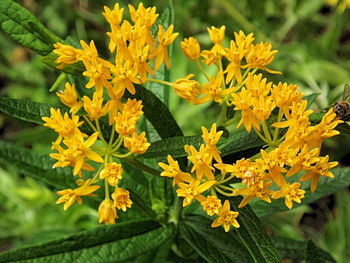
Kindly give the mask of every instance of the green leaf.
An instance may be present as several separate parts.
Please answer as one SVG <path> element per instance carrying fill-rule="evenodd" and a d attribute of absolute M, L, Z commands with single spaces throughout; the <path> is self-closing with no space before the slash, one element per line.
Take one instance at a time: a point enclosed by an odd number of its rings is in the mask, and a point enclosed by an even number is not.
<path fill-rule="evenodd" d="M 240 263 L 249 262 L 254 262 L 248 251 L 242 243 L 237 235 L 232 231 L 225 233 L 223 229 L 215 229 L 211 228 L 211 221 L 205 217 L 197 215 L 189 215 L 179 223 L 179 228 L 180 234 L 193 248 L 198 254 L 208 262 L 219 262 L 217 263 L 226 262 L 236 262 Z"/>
<path fill-rule="evenodd" d="M 310 94 L 306 96 L 303 97 L 303 100 L 307 100 L 307 109 L 310 108 L 310 107 L 312 104 L 320 94 L 321 93 L 314 93 Z"/>
<path fill-rule="evenodd" d="M 63 189 L 69 187 L 76 187 L 75 181 L 77 178 L 72 177 L 72 170 L 69 168 L 58 168 L 52 169 L 52 167 L 55 162 L 56 161 L 47 155 L 42 155 L 32 150 L 17 146 L 1 141 L 0 142 L 0 158 L 2 161 L 12 163 L 10 164 L 15 165 L 18 170 L 23 173 L 47 184 L 48 185 L 52 186 L 56 189 Z"/>
<path fill-rule="evenodd" d="M 59 70 L 66 73 L 69 73 L 75 75 L 81 75 L 85 70 L 84 66 L 82 62 L 78 62 L 73 64 L 67 65 L 61 69 Z M 47 65 L 53 68 L 57 69 L 58 63 L 55 63 L 55 62 L 58 57 L 59 56 L 55 53 L 51 52 L 49 54 L 40 58 L 41 61 Z"/>
<path fill-rule="evenodd" d="M 140 157 L 145 158 L 152 158 L 165 157 L 170 154 L 173 158 L 188 156 L 184 149 L 184 145 L 193 145 L 197 149 L 199 149 L 200 145 L 204 143 L 202 137 L 198 135 L 199 136 L 187 136 L 167 138 L 163 140 L 158 141 L 151 144 L 150 148 Z M 230 154 L 239 152 L 243 151 L 263 145 L 265 143 L 254 133 L 241 132 L 231 136 L 228 138 L 221 138 L 217 145 L 217 146 L 221 153 L 221 156 L 225 156 Z"/>
<path fill-rule="evenodd" d="M 336 262 L 329 254 L 319 249 L 312 240 L 308 240 L 306 245 L 305 254 L 305 263 L 315 263 L 332 262 Z"/>
<path fill-rule="evenodd" d="M 293 205 L 294 208 L 299 206 L 305 204 L 311 203 L 325 196 L 327 196 L 347 187 L 350 185 L 350 166 L 345 168 L 337 168 L 330 170 L 334 174 L 334 178 L 324 177 L 320 177 L 316 191 L 312 194 L 310 190 L 310 184 L 308 183 L 302 185 L 302 189 L 306 190 L 304 198 L 300 204 L 294 202 Z M 250 205 L 258 217 L 266 216 L 276 212 L 289 210 L 284 203 L 284 199 L 273 199 L 271 203 L 269 203 L 259 200 L 253 200 Z"/>
<path fill-rule="evenodd" d="M 0 111 L 1 111 L 11 116 L 25 121 L 34 123 L 42 125 L 45 122 L 41 118 L 45 116 L 50 117 L 50 108 L 56 108 L 54 109 L 60 108 L 62 114 L 69 111 L 67 107 L 35 102 L 27 100 L 16 99 L 4 97 L 0 97 Z"/>
<path fill-rule="evenodd" d="M 4 97 L 0 97 L 0 111 L 5 113 L 11 116 L 25 121 L 42 125 L 45 124 L 41 117 L 50 117 L 50 108 L 60 109 L 63 116 L 64 112 L 69 112 L 69 107 L 61 106 L 50 104 L 35 102 L 27 100 L 16 99 Z M 111 128 L 106 121 L 100 121 L 101 129 L 105 138 L 109 138 Z M 92 134 L 94 132 L 89 125 L 85 122 L 80 128 L 81 131 L 88 134 Z"/>
<path fill-rule="evenodd" d="M 272 236 L 271 238 L 273 242 L 278 250 L 282 259 L 303 260 L 305 259 L 305 249 L 307 245 L 308 242 L 304 241 L 299 241 L 288 238 L 282 237 L 278 237 Z M 332 262 L 336 262 L 329 253 L 328 253 L 320 248 L 316 247 L 315 250 L 325 258 Z"/>
<path fill-rule="evenodd" d="M 20 5 L 15 2 L 11 0 L 0 0 L 0 25 L 3 31 L 9 35 L 12 39 L 22 45 L 27 47 L 32 50 L 41 55 L 46 55 L 50 53 L 53 49 L 53 43 L 61 40 L 48 30 L 27 10 Z"/>
<path fill-rule="evenodd" d="M 228 199 L 231 205 L 231 209 L 234 211 L 238 211 L 239 213 L 237 220 L 241 227 L 235 229 L 237 233 L 240 238 L 244 243 L 252 256 L 255 262 L 260 262 L 258 263 L 266 262 L 270 263 L 275 262 L 280 262 L 279 254 L 276 248 L 272 242 L 269 236 L 265 231 L 264 227 L 249 205 L 247 205 L 242 208 L 238 208 L 238 206 L 242 200 L 242 197 L 238 196 L 236 197 L 232 197 Z M 223 200 L 226 199 L 224 196 L 218 195 L 219 199 Z"/>
<path fill-rule="evenodd" d="M 58 240 L 37 246 L 17 249 L 0 254 L 0 262 L 7 262 L 11 260 L 19 260 L 16 262 L 43 262 L 47 263 L 54 262 L 113 262 L 118 262 L 133 258 L 146 253 L 157 248 L 173 236 L 174 230 L 173 225 L 169 225 L 165 228 L 163 227 L 157 228 L 158 224 L 151 221 L 138 221 L 136 222 L 124 222 L 111 226 L 106 226 L 86 231 Z"/>
<path fill-rule="evenodd" d="M 151 92 L 146 89 L 140 85 L 136 85 L 136 91 L 135 95 L 131 95 L 130 93 L 126 92 L 125 96 L 129 98 L 135 98 L 138 100 L 142 100 L 144 115 L 151 123 L 156 130 L 160 137 L 164 139 L 165 138 L 177 136 L 184 136 L 180 128 L 172 115 L 165 104 L 156 96 Z"/>

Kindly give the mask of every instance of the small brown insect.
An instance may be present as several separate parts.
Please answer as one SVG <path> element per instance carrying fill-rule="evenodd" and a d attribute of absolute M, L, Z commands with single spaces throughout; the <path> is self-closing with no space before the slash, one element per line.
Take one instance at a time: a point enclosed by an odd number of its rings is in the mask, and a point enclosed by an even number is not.
<path fill-rule="evenodd" d="M 343 95 L 343 100 L 339 102 L 336 102 L 331 105 L 332 108 L 333 106 L 334 111 L 339 118 L 344 121 L 350 121 L 350 104 L 347 100 L 350 96 L 350 85 L 346 84 L 345 83 Z"/>

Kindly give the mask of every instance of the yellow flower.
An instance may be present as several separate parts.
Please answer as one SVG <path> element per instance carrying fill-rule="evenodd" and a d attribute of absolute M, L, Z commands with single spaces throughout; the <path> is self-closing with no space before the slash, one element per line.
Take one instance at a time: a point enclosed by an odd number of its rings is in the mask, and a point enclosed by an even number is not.
<path fill-rule="evenodd" d="M 183 203 L 183 207 L 184 207 L 192 203 L 193 199 L 199 199 L 199 201 L 203 200 L 205 198 L 199 194 L 207 190 L 213 185 L 215 184 L 215 181 L 208 181 L 200 185 L 200 180 L 192 180 L 191 182 L 187 183 L 179 183 L 179 189 L 176 190 L 178 196 L 184 197 Z"/>
<path fill-rule="evenodd" d="M 303 94 L 303 93 L 298 92 L 298 88 L 296 85 L 292 84 L 288 85 L 287 83 L 283 83 L 279 82 L 278 85 L 273 85 L 273 87 L 271 90 L 271 96 L 275 102 L 276 106 L 282 109 L 286 112 L 289 110 L 289 106 L 292 105 L 292 101 L 297 103 L 301 102 Z"/>
<path fill-rule="evenodd" d="M 83 124 L 83 121 L 79 122 L 79 116 L 73 115 L 72 114 L 72 119 L 70 119 L 68 113 L 66 112 L 63 117 L 62 117 L 60 109 L 55 110 L 54 108 L 50 108 L 50 112 L 51 114 L 50 118 L 48 117 L 42 117 L 42 119 L 45 123 L 44 126 L 52 129 L 56 132 L 61 136 L 67 138 L 67 137 L 71 137 L 80 132 L 78 128 L 80 126 Z M 60 144 L 60 140 L 55 142 Z"/>
<path fill-rule="evenodd" d="M 73 175 L 77 175 L 83 167 L 85 158 L 87 158 L 91 160 L 96 162 L 103 163 L 104 161 L 99 154 L 90 150 L 90 147 L 94 144 L 97 139 L 98 135 L 98 132 L 96 132 L 90 136 L 85 142 L 82 134 L 79 133 L 72 137 L 63 141 L 64 143 L 68 148 L 67 152 L 68 152 L 67 156 L 70 156 L 71 160 L 71 164 L 74 168 L 73 173 Z"/>
<path fill-rule="evenodd" d="M 133 67 L 136 68 L 137 73 L 140 77 L 142 83 L 146 83 L 147 75 L 147 73 L 150 73 L 155 78 L 155 74 L 148 64 L 147 60 L 149 56 L 149 45 L 145 45 L 147 46 L 141 46 L 134 49 L 130 52 L 134 63 Z M 129 45 L 129 49 L 133 48 Z"/>
<path fill-rule="evenodd" d="M 89 97 L 85 96 L 82 99 L 84 103 L 84 108 L 87 113 L 90 120 L 93 121 L 97 119 L 98 119 L 106 114 L 108 110 L 108 105 L 106 105 L 102 107 L 103 102 L 103 98 L 99 96 L 97 92 L 94 92 L 92 101 Z"/>
<path fill-rule="evenodd" d="M 151 57 L 156 57 L 155 66 L 155 70 L 157 71 L 161 64 L 163 60 L 167 68 L 170 66 L 168 52 L 168 47 L 175 39 L 178 35 L 180 33 L 172 33 L 174 28 L 174 25 L 170 25 L 165 33 L 162 25 L 159 25 L 158 34 L 158 43 L 154 52 Z"/>
<path fill-rule="evenodd" d="M 136 132 L 136 123 L 138 120 L 138 116 L 135 115 L 128 111 L 118 112 L 117 116 L 113 119 L 115 119 L 115 129 L 118 134 L 124 137 L 127 137 L 132 134 Z"/>
<path fill-rule="evenodd" d="M 199 153 L 193 146 L 185 147 L 188 148 L 188 153 L 189 154 L 188 158 L 193 164 L 193 166 L 191 172 L 192 173 L 196 172 L 197 177 L 200 181 L 202 179 L 203 175 L 209 179 L 210 180 L 215 180 L 213 172 L 215 169 L 211 166 L 212 162 L 212 157 L 210 153 L 206 151 L 206 147 L 202 144 L 200 147 Z"/>
<path fill-rule="evenodd" d="M 108 163 L 106 164 L 104 169 L 100 172 L 99 178 L 103 180 L 106 176 L 107 178 L 107 180 L 110 185 L 115 186 L 118 184 L 119 180 L 123 179 L 122 178 L 122 176 L 123 170 L 121 165 L 115 162 L 111 162 L 113 163 Z"/>
<path fill-rule="evenodd" d="M 225 26 L 223 26 L 219 29 L 212 26 L 211 28 L 207 28 L 209 35 L 211 39 L 214 44 L 219 44 L 221 45 L 224 39 L 225 35 Z"/>
<path fill-rule="evenodd" d="M 123 18 L 123 14 L 124 8 L 119 8 L 119 3 L 116 3 L 113 10 L 111 10 L 106 6 L 104 6 L 104 8 L 105 12 L 102 12 L 102 14 L 105 18 L 112 28 L 119 28 L 121 22 Z M 112 50 L 111 52 L 113 52 Z"/>
<path fill-rule="evenodd" d="M 283 197 L 285 197 L 285 204 L 290 210 L 293 206 L 293 202 L 291 201 L 294 201 L 298 203 L 301 203 L 301 199 L 305 197 L 304 196 L 305 191 L 300 189 L 299 189 L 301 185 L 300 183 L 291 183 L 293 184 L 284 183 L 282 186 L 281 190 L 275 192 L 272 196 L 273 199 L 277 199 Z"/>
<path fill-rule="evenodd" d="M 270 92 L 272 84 L 272 82 L 267 83 L 266 84 L 267 80 L 266 78 L 262 79 L 262 75 L 263 76 L 261 73 L 257 75 L 249 73 L 248 72 L 248 77 L 245 84 L 246 84 L 246 88 L 252 95 L 252 97 L 258 98 L 261 96 L 266 97 Z"/>
<path fill-rule="evenodd" d="M 134 68 L 131 61 L 127 60 L 124 64 L 118 62 L 115 66 L 113 66 L 111 70 L 114 75 L 115 73 L 115 77 L 112 80 L 113 85 L 114 83 L 113 89 L 121 90 L 120 91 L 121 94 L 124 94 L 126 88 L 131 94 L 133 94 L 134 95 L 136 91 L 134 86 L 133 83 L 140 84 L 140 80 L 136 77 L 137 73 L 137 68 Z"/>
<path fill-rule="evenodd" d="M 246 55 L 249 51 L 251 45 L 254 40 L 253 33 L 251 33 L 246 36 L 242 30 L 240 30 L 238 34 L 235 32 L 234 31 L 235 40 L 235 44 L 240 55 L 241 57 L 246 56 Z"/>
<path fill-rule="evenodd" d="M 176 94 L 182 98 L 189 101 L 191 104 L 193 103 L 197 104 L 197 97 L 198 97 L 200 93 L 199 88 L 200 84 L 195 80 L 191 80 L 191 79 L 194 75 L 195 74 L 190 74 L 186 76 L 186 77 L 178 79 L 172 84 L 172 86 Z"/>
<path fill-rule="evenodd" d="M 243 57 L 239 52 L 234 41 L 232 39 L 230 43 L 230 48 L 226 48 L 225 50 L 226 52 L 225 56 L 230 62 L 226 68 L 224 72 L 225 73 L 227 73 L 226 80 L 226 84 L 228 84 L 235 76 L 235 79 L 240 86 L 242 83 L 241 65 L 241 61 Z"/>
<path fill-rule="evenodd" d="M 115 218 L 118 218 L 117 214 L 116 209 L 113 205 L 113 201 L 108 199 L 104 199 L 99 206 L 98 210 L 99 222 L 100 223 L 104 222 L 106 224 L 110 223 L 111 224 L 115 224 Z"/>
<path fill-rule="evenodd" d="M 148 28 L 152 27 L 154 24 L 159 15 L 155 13 L 156 11 L 156 7 L 154 7 L 144 8 L 143 3 L 139 3 L 138 9 L 135 12 L 135 8 L 131 5 L 130 4 L 128 5 L 130 13 L 131 19 L 135 24 L 138 23 L 139 23 L 146 26 Z"/>
<path fill-rule="evenodd" d="M 139 116 L 143 114 L 142 108 L 143 108 L 142 102 L 140 99 L 139 101 L 135 99 L 128 99 L 126 103 L 125 103 L 123 108 L 123 112 L 128 112 L 130 113 L 137 118 L 138 121 L 139 117 Z"/>
<path fill-rule="evenodd" d="M 202 103 L 209 101 L 211 99 L 212 99 L 216 102 L 221 103 L 222 101 L 222 97 L 221 99 L 223 88 L 222 90 L 223 80 L 223 72 L 221 69 L 217 74 L 216 78 L 214 78 L 211 74 L 210 77 L 209 84 L 203 84 L 203 88 L 200 92 L 204 94 L 207 95 L 199 100 Z"/>
<path fill-rule="evenodd" d="M 195 38 L 191 37 L 187 38 L 185 38 L 181 43 L 181 47 L 183 52 L 187 58 L 194 61 L 198 60 L 201 54 L 200 51 L 200 46 L 198 42 Z"/>
<path fill-rule="evenodd" d="M 242 208 L 243 207 L 250 202 L 253 198 L 257 197 L 262 200 L 266 202 L 271 203 L 270 195 L 271 196 L 273 192 L 274 191 L 267 189 L 274 183 L 271 181 L 267 182 L 263 182 L 263 183 L 262 187 L 250 188 L 251 187 L 235 189 L 233 191 L 234 196 L 235 195 L 240 195 L 245 196 L 242 200 L 238 207 L 238 208 Z"/>
<path fill-rule="evenodd" d="M 268 71 L 269 73 L 276 74 L 281 74 L 281 72 L 268 69 L 267 66 L 273 61 L 274 57 L 274 55 L 279 51 L 275 50 L 271 51 L 271 44 L 265 43 L 260 43 L 256 45 L 252 44 L 248 53 L 246 56 L 247 65 L 243 67 L 249 67 L 256 68 Z"/>
<path fill-rule="evenodd" d="M 262 121 L 267 120 L 270 116 L 271 113 L 275 107 L 275 105 L 273 99 L 270 97 L 265 97 L 262 95 L 260 95 L 259 98 L 252 98 L 253 110 L 255 117 L 258 121 Z"/>
<path fill-rule="evenodd" d="M 240 226 L 236 219 L 239 213 L 237 212 L 230 211 L 230 204 L 228 200 L 225 200 L 224 204 L 220 209 L 218 215 L 218 219 L 217 217 L 213 223 L 212 223 L 211 227 L 216 228 L 214 227 L 218 227 L 222 225 L 224 226 L 225 232 L 228 232 L 230 228 L 230 225 L 232 225 L 237 228 L 241 227 Z"/>
<path fill-rule="evenodd" d="M 242 112 L 242 116 L 240 121 L 237 126 L 238 129 L 241 125 L 243 122 L 247 131 L 250 132 L 253 125 L 257 130 L 261 131 L 260 130 L 260 127 L 259 122 L 251 108 L 250 108 L 252 104 L 252 95 L 250 91 L 248 91 L 244 88 L 242 88 L 242 90 L 238 93 L 236 93 L 232 94 L 233 100 L 232 102 L 235 106 L 234 110 L 241 110 Z"/>
<path fill-rule="evenodd" d="M 138 136 L 136 132 L 134 132 L 131 137 L 124 137 L 124 147 L 130 150 L 132 153 L 137 154 L 141 154 L 145 152 L 146 152 L 150 145 L 150 143 L 148 143 L 146 137 L 145 139 L 146 134 L 147 133 L 143 132 L 139 135 Z"/>
<path fill-rule="evenodd" d="M 223 131 L 216 132 L 216 124 L 214 123 L 211 128 L 210 133 L 203 125 L 202 128 L 201 126 L 203 135 L 202 136 L 203 139 L 206 144 L 206 151 L 219 163 L 223 162 L 222 161 L 220 155 L 220 153 L 216 146 L 223 132 Z"/>
<path fill-rule="evenodd" d="M 180 169 L 178 162 L 179 161 L 175 161 L 171 156 L 172 155 L 168 155 L 167 158 L 167 160 L 169 165 L 159 162 L 158 164 L 164 171 L 159 175 L 163 176 L 173 178 L 173 186 L 175 186 L 175 184 L 179 184 L 179 182 L 183 182 L 184 181 L 189 182 L 193 180 L 192 176 L 190 174 L 182 172 Z"/>
<path fill-rule="evenodd" d="M 308 172 L 300 178 L 300 182 L 306 181 L 311 179 L 311 191 L 313 194 L 317 186 L 318 181 L 320 177 L 320 176 L 324 176 L 332 178 L 334 178 L 334 175 L 328 170 L 338 165 L 338 162 L 328 162 L 329 158 L 328 154 L 327 156 L 323 157 L 320 157 L 319 161 L 317 162 L 315 166 L 312 166 L 306 169 Z"/>
<path fill-rule="evenodd" d="M 64 92 L 56 92 L 56 94 L 60 99 L 63 104 L 71 108 L 71 112 L 74 114 L 82 107 L 83 103 L 78 100 L 78 98 L 77 93 L 75 88 L 75 84 L 70 85 L 70 83 L 68 82 L 66 82 Z"/>
<path fill-rule="evenodd" d="M 205 201 L 201 202 L 201 204 L 203 208 L 204 212 L 205 210 L 209 216 L 212 216 L 219 213 L 219 209 L 222 207 L 221 200 L 219 199 L 215 196 L 208 196 Z"/>
<path fill-rule="evenodd" d="M 319 160 L 319 149 L 317 148 L 313 149 L 309 151 L 309 147 L 305 144 L 300 153 L 293 159 L 291 168 L 289 170 L 285 176 L 290 177 L 295 174 L 302 170 L 309 169 L 313 163 L 320 161 Z"/>
<path fill-rule="evenodd" d="M 323 117 L 320 123 L 313 127 L 312 128 L 310 133 L 308 137 L 304 139 L 306 140 L 306 142 L 310 148 L 313 147 L 321 148 L 322 143 L 324 139 L 332 137 L 339 134 L 340 132 L 336 130 L 334 130 L 337 125 L 341 123 L 343 123 L 343 121 L 338 119 L 333 111 L 333 107 L 331 107 L 328 111 Z"/>
<path fill-rule="evenodd" d="M 62 190 L 57 192 L 57 194 L 61 196 L 56 202 L 56 204 L 65 203 L 63 208 L 65 212 L 76 200 L 80 205 L 82 204 L 82 200 L 81 196 L 97 196 L 93 194 L 92 193 L 101 187 L 97 185 L 90 185 L 91 181 L 91 179 L 87 179 L 79 188 L 73 189 L 68 189 Z"/>
<path fill-rule="evenodd" d="M 59 69 L 61 69 L 66 65 L 75 63 L 81 59 L 82 51 L 71 46 L 62 44 L 57 42 L 54 46 L 55 49 L 52 51 L 57 54 L 58 54 L 59 57 L 56 59 L 55 63 L 62 63 L 56 67 Z"/>
<path fill-rule="evenodd" d="M 121 188 L 116 188 L 112 195 L 112 199 L 114 200 L 114 206 L 124 211 L 125 212 L 127 208 L 130 208 L 132 204 L 132 202 L 130 199 L 129 191 L 126 190 Z"/>

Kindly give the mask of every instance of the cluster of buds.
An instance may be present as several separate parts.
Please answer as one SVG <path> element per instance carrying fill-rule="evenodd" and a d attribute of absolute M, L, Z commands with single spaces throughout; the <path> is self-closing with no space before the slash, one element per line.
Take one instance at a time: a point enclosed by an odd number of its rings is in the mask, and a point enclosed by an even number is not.
<path fill-rule="evenodd" d="M 240 120 L 237 124 L 237 128 L 243 124 L 248 133 L 253 129 L 265 143 L 264 149 L 251 158 L 239 160 L 233 164 L 223 163 L 216 145 L 222 132 L 216 132 L 216 123 L 212 127 L 210 133 L 203 127 L 203 138 L 206 144 L 201 146 L 198 152 L 192 145 L 184 147 L 193 166 L 191 173 L 196 173 L 195 179 L 189 174 L 181 171 L 176 161 L 168 155 L 168 165 L 161 163 L 159 164 L 164 171 L 161 175 L 175 178 L 173 183 L 178 185 L 177 195 L 184 197 L 183 206 L 190 204 L 194 199 L 198 200 L 209 215 L 218 215 L 217 219 L 213 222 L 212 227 L 223 225 L 228 232 L 230 224 L 238 228 L 236 220 L 238 213 L 230 210 L 227 199 L 222 207 L 223 200 L 218 199 L 217 193 L 227 197 L 240 195 L 244 197 L 238 208 L 244 206 L 255 197 L 270 203 L 272 199 L 285 198 L 285 204 L 289 209 L 293 207 L 293 201 L 300 203 L 306 192 L 301 189 L 301 182 L 311 180 L 311 192 L 315 192 L 320 176 L 334 177 L 329 170 L 337 165 L 337 162 L 329 162 L 329 156 L 319 156 L 323 140 L 338 134 L 335 128 L 338 124 L 344 122 L 337 117 L 332 108 L 324 115 L 322 121 L 313 127 L 310 122 L 309 116 L 313 111 L 307 109 L 307 101 L 302 99 L 303 93 L 299 92 L 297 86 L 292 84 L 280 83 L 276 85 L 264 78 L 262 74 L 255 74 L 258 69 L 279 74 L 281 73 L 266 68 L 273 60 L 276 50 L 271 50 L 271 44 L 265 43 L 253 44 L 253 34 L 245 36 L 243 32 L 235 33 L 235 41 L 231 40 L 230 48 L 224 48 L 222 44 L 225 33 L 225 26 L 218 29 L 213 27 L 207 30 L 214 45 L 211 50 L 200 51 L 199 43 L 191 37 L 182 41 L 182 50 L 189 59 L 196 61 L 202 72 L 206 75 L 202 68 L 198 59 L 202 57 L 205 64 L 216 64 L 218 71 L 216 78 L 210 75 L 208 84 L 200 85 L 197 81 L 191 80 L 193 73 L 173 84 L 176 93 L 181 97 L 196 104 L 204 103 L 211 100 L 221 104 L 223 113 L 219 125 L 224 127 L 230 125 L 236 118 L 228 120 L 226 116 L 229 106 L 241 114 Z M 224 62 L 228 61 L 227 66 L 223 67 Z M 241 69 L 246 69 L 242 76 Z M 240 183 L 232 184 L 239 179 Z M 280 129 L 284 129 L 284 133 L 280 133 Z M 216 163 L 212 165 L 214 159 Z"/>
<path fill-rule="evenodd" d="M 126 90 L 135 95 L 135 84 L 139 84 L 154 80 L 147 78 L 147 74 L 154 76 L 163 61 L 169 67 L 168 47 L 174 40 L 178 34 L 173 32 L 173 24 L 166 31 L 161 24 L 158 28 L 157 39 L 151 34 L 151 28 L 155 25 L 158 15 L 155 8 L 145 8 L 141 2 L 137 10 L 129 4 L 129 9 L 132 23 L 123 19 L 124 8 L 120 8 L 117 2 L 112 10 L 104 6 L 104 16 L 111 28 L 111 32 L 106 33 L 110 37 L 109 50 L 114 57 L 114 63 L 99 57 L 93 40 L 88 44 L 81 40 L 82 50 L 63 43 L 54 43 L 54 51 L 58 56 L 55 62 L 58 64 L 57 68 L 61 69 L 70 64 L 82 62 L 85 68 L 83 75 L 89 79 L 86 88 L 94 90 L 92 98 L 87 96 L 79 97 L 74 84 L 66 83 L 64 92 L 56 92 L 62 103 L 70 108 L 70 115 L 67 111 L 63 116 L 59 109 L 51 108 L 51 117 L 43 117 L 46 126 L 54 130 L 59 135 L 51 148 L 58 152 L 49 155 L 58 161 L 52 167 L 73 167 L 73 175 L 79 175 L 80 179 L 76 180 L 79 188 L 62 190 L 57 192 L 60 197 L 56 203 L 64 203 L 64 210 L 68 209 L 75 201 L 82 203 L 82 196 L 94 196 L 94 192 L 101 187 L 98 183 L 104 179 L 105 198 L 98 208 L 99 222 L 114 223 L 117 216 L 116 208 L 124 211 L 132 205 L 128 191 L 118 186 L 123 176 L 123 170 L 121 164 L 117 161 L 131 155 L 144 153 L 150 145 L 147 141 L 145 132 L 139 134 L 136 127 L 142 113 L 142 102 L 135 99 L 122 100 Z M 111 132 L 108 138 L 101 130 L 101 118 L 107 116 Z M 81 126 L 85 121 L 94 132 L 90 137 L 81 131 Z M 88 162 L 94 161 L 100 167 L 96 173 L 94 167 Z M 110 195 L 109 186 L 114 187 L 114 192 Z M 90 171 L 89 175 L 83 175 L 83 170 Z M 154 62 L 153 70 L 150 66 Z"/>

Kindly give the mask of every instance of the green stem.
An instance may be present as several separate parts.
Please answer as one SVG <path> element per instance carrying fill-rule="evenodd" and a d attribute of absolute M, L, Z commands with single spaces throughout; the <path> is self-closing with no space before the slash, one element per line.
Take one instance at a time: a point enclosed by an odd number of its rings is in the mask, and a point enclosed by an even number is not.
<path fill-rule="evenodd" d="M 228 108 L 226 104 L 227 103 L 223 103 L 221 109 L 220 118 L 219 116 L 218 126 L 224 125 L 225 122 L 227 118 L 227 108 Z"/>
<path fill-rule="evenodd" d="M 115 157 L 120 158 L 118 159 L 126 158 L 132 155 L 133 153 L 134 152 L 130 151 L 124 154 L 113 153 L 112 155 Z"/>
<path fill-rule="evenodd" d="M 171 86 L 174 84 L 167 81 L 158 80 L 158 79 L 147 78 L 147 81 L 159 83 L 165 85 Z"/>
<path fill-rule="evenodd" d="M 269 143 L 265 137 L 263 136 L 262 135 L 254 126 L 252 126 L 256 134 L 267 144 L 269 144 Z"/>
<path fill-rule="evenodd" d="M 262 121 L 262 125 L 265 137 L 267 140 L 269 145 L 273 144 L 272 143 L 272 141 L 270 133 L 268 129 L 265 121 Z"/>
<path fill-rule="evenodd" d="M 62 72 L 58 77 L 51 87 L 49 91 L 49 92 L 53 92 L 53 91 L 57 90 L 57 89 L 62 82 L 63 81 L 64 81 L 66 77 L 66 73 Z"/>
<path fill-rule="evenodd" d="M 274 131 L 273 142 L 274 143 L 276 143 L 278 135 L 279 129 L 277 126 Z M 278 117 L 277 119 L 277 123 L 281 121 L 283 114 L 283 112 L 281 108 L 279 108 Z"/>
<path fill-rule="evenodd" d="M 175 198 L 174 202 L 174 206 L 172 210 L 170 212 L 169 219 L 169 223 L 172 222 L 176 225 L 177 225 L 180 219 L 182 212 L 183 208 L 182 204 L 183 202 L 183 198 L 181 198 L 176 195 Z"/>
<path fill-rule="evenodd" d="M 100 119 L 96 119 L 95 121 L 97 129 L 99 133 L 99 137 L 101 140 L 105 145 L 106 147 L 108 144 L 104 138 L 100 127 L 99 120 Z"/>
<path fill-rule="evenodd" d="M 236 196 L 232 193 L 228 193 L 224 191 L 223 191 L 217 187 L 215 187 L 215 190 L 221 194 L 225 196 L 231 197 L 232 196 Z"/>
<path fill-rule="evenodd" d="M 200 70 L 208 81 L 209 81 L 209 78 L 205 71 L 203 69 L 201 65 L 200 66 L 200 62 L 197 58 L 196 63 Z"/>

